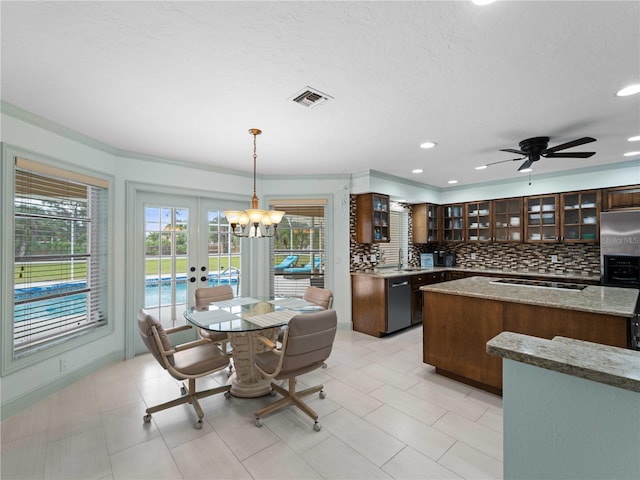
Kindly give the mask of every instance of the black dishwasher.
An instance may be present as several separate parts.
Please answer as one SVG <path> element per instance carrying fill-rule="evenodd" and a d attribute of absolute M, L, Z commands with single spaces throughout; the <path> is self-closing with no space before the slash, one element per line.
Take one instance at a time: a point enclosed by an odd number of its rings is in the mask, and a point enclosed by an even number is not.
<path fill-rule="evenodd" d="M 409 277 L 396 277 L 387 280 L 387 333 L 398 331 L 411 325 L 411 285 Z"/>

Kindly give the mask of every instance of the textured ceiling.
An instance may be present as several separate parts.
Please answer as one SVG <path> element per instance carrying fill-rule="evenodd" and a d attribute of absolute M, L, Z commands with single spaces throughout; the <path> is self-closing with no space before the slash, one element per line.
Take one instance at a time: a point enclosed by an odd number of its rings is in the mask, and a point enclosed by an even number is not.
<path fill-rule="evenodd" d="M 590 159 L 543 159 L 535 164 L 535 174 L 627 161 L 622 153 L 640 148 L 625 139 L 640 134 L 640 95 L 620 99 L 613 94 L 625 85 L 640 82 L 640 3 L 636 1 L 499 1 L 483 8 L 466 1 L 362 2 L 1 2 L 2 100 L 13 105 L 125 151 L 248 171 L 252 169 L 250 127 L 265 131 L 258 141 L 258 173 L 263 174 L 310 174 L 357 173 L 372 169 L 443 188 L 451 178 L 467 184 L 515 177 L 519 162 L 508 162 L 477 172 L 473 166 L 515 157 L 498 149 L 518 147 L 518 141 L 535 136 L 550 136 L 550 146 L 584 136 L 594 136 L 598 141 L 572 150 L 598 152 Z M 333 96 L 331 101 L 310 110 L 287 99 L 308 86 Z M 417 146 L 428 139 L 439 143 L 433 150 L 422 150 Z M 424 174 L 411 174 L 413 168 L 424 168 Z"/>

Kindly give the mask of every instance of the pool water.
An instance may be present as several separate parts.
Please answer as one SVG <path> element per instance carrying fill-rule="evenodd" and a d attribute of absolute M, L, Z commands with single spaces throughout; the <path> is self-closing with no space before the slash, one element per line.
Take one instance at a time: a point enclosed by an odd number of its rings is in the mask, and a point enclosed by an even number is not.
<path fill-rule="evenodd" d="M 77 316 L 86 313 L 86 292 L 73 295 L 14 305 L 14 322 L 24 321 L 35 317 L 41 320 L 52 320 L 64 316 L 72 315 Z M 168 279 L 164 281 L 156 279 L 146 280 L 144 307 L 149 308 L 172 304 L 171 297 L 171 283 Z M 49 287 L 45 286 L 15 289 L 14 301 L 26 300 L 71 290 L 84 288 L 86 282 L 73 282 Z M 187 304 L 187 278 L 176 280 L 176 304 Z M 237 285 L 238 278 L 209 278 L 208 286 L 216 286 L 226 284 Z"/>

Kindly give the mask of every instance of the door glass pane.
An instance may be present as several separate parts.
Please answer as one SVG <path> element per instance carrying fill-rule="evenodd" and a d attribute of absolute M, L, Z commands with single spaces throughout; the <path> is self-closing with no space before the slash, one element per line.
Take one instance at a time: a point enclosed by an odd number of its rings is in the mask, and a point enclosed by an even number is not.
<path fill-rule="evenodd" d="M 207 286 L 231 285 L 234 291 L 234 296 L 241 296 L 241 281 L 240 283 L 241 270 L 240 239 L 231 233 L 231 229 L 222 211 L 214 210 L 208 211 L 208 231 L 207 248 L 209 276 Z"/>
<path fill-rule="evenodd" d="M 189 236 L 188 231 L 189 209 L 170 206 L 152 205 L 146 205 L 145 211 L 145 293 L 144 308 L 157 317 L 164 325 L 168 327 L 184 323 L 183 314 L 187 301 L 187 270 L 188 244 Z"/>

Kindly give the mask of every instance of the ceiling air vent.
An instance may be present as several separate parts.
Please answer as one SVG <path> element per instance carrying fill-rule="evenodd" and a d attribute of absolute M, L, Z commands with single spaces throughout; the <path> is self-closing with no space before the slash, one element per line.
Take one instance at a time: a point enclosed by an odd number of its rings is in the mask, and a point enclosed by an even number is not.
<path fill-rule="evenodd" d="M 324 103 L 329 100 L 334 98 L 310 87 L 305 88 L 288 99 L 306 107 L 313 108 L 317 107 L 319 105 Z"/>

